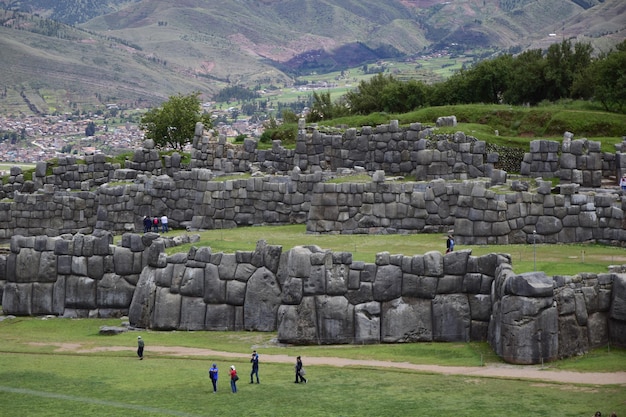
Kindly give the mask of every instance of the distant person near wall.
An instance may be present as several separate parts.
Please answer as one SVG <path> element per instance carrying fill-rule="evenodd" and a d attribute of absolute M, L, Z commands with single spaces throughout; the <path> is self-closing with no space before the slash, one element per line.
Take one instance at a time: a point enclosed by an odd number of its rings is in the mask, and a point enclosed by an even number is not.
<path fill-rule="evenodd" d="M 152 225 L 152 220 L 150 217 L 146 216 L 145 215 L 143 219 L 144 233 L 146 233 L 150 232 Z"/>
<path fill-rule="evenodd" d="M 619 184 L 621 189 L 624 191 L 626 191 L 626 175 L 623 175 L 620 180 Z"/>
<path fill-rule="evenodd" d="M 451 252 L 454 250 L 455 242 L 454 238 L 452 234 L 449 234 L 447 239 L 446 246 L 446 253 L 450 253 Z"/>
<path fill-rule="evenodd" d="M 152 221 L 153 228 L 153 232 L 154 232 L 158 233 L 159 229 L 159 219 L 158 217 L 154 217 Z"/>
<path fill-rule="evenodd" d="M 165 215 L 164 214 L 161 218 L 162 233 L 165 233 L 169 231 L 168 226 L 168 217 Z"/>

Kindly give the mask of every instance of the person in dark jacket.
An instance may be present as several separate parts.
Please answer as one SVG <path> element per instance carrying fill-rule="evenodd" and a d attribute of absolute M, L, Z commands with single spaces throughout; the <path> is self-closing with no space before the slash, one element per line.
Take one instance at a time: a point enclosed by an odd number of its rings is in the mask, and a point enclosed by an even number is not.
<path fill-rule="evenodd" d="M 448 237 L 446 244 L 446 253 L 450 253 L 450 252 L 454 251 L 455 242 L 454 240 L 454 236 L 451 234 L 449 234 Z"/>
<path fill-rule="evenodd" d="M 295 367 L 295 383 L 303 382 L 306 384 L 308 379 L 304 378 L 305 372 L 304 370 L 302 361 L 300 356 L 298 356 L 297 359 Z"/>
<path fill-rule="evenodd" d="M 145 215 L 143 219 L 144 233 L 150 232 L 150 231 L 152 227 L 152 220 L 150 217 L 146 216 Z"/>
<path fill-rule="evenodd" d="M 143 360 L 144 342 L 140 335 L 139 337 L 138 335 L 138 343 L 137 354 L 140 360 Z"/>
<path fill-rule="evenodd" d="M 256 375 L 256 383 L 259 384 L 259 377 L 258 373 L 259 367 L 259 356 L 256 351 L 257 350 L 254 350 L 251 357 L 250 362 L 252 363 L 252 367 L 250 375 L 250 382 L 252 385 L 253 381 L 253 376 Z"/>

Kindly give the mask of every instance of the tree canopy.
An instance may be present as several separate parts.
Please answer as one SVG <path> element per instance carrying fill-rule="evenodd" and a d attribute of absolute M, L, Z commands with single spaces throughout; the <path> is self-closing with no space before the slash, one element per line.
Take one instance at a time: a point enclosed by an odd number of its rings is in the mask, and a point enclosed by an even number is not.
<path fill-rule="evenodd" d="M 175 149 L 181 149 L 192 140 L 195 130 L 195 126 L 197 122 L 201 122 L 207 127 L 211 127 L 211 122 L 210 115 L 202 113 L 200 100 L 198 99 L 199 93 L 193 93 L 188 95 L 180 95 L 172 96 L 158 108 L 154 108 L 148 111 L 142 118 L 140 124 L 140 129 L 145 130 L 145 139 L 152 139 L 159 148 L 169 147 Z"/>

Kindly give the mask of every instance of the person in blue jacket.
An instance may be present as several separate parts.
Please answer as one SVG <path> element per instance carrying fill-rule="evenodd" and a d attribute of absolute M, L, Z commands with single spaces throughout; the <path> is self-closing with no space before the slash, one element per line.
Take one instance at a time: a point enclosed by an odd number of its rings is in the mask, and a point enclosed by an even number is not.
<path fill-rule="evenodd" d="M 251 357 L 250 362 L 252 363 L 252 367 L 250 375 L 250 384 L 254 383 L 253 382 L 253 376 L 256 375 L 256 383 L 259 384 L 259 377 L 258 373 L 259 367 L 259 356 L 256 351 L 257 350 L 254 350 Z"/>
<path fill-rule="evenodd" d="M 213 388 L 213 393 L 217 393 L 218 370 L 217 366 L 214 362 L 209 370 L 209 376 L 211 380 Z"/>

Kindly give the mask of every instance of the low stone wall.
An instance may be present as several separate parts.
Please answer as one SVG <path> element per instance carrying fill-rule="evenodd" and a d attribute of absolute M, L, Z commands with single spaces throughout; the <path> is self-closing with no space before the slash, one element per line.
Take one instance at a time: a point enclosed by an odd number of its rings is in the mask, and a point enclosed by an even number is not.
<path fill-rule="evenodd" d="M 189 252 L 166 255 L 163 249 L 172 243 L 151 232 L 145 235 L 125 234 L 119 247 L 112 245 L 112 236 L 107 233 L 98 236 L 12 237 L 10 254 L 0 257 L 0 282 L 4 282 L 3 309 L 6 314 L 27 315 L 53 314 L 65 317 L 111 317 L 128 314 L 132 326 L 163 330 L 234 330 L 277 331 L 280 342 L 300 344 L 317 344 L 488 340 L 498 355 L 512 363 L 538 363 L 578 354 L 607 343 L 626 347 L 626 274 L 621 269 L 604 274 L 580 274 L 574 277 L 548 277 L 543 273 L 514 274 L 508 255 L 492 254 L 476 257 L 468 249 L 444 255 L 435 251 L 413 256 L 378 254 L 375 263 L 353 261 L 351 253 L 327 251 L 315 246 L 302 246 L 283 252 L 282 248 L 259 241 L 254 251 L 239 251 L 233 254 L 213 253 L 209 247 L 192 248 Z"/>

